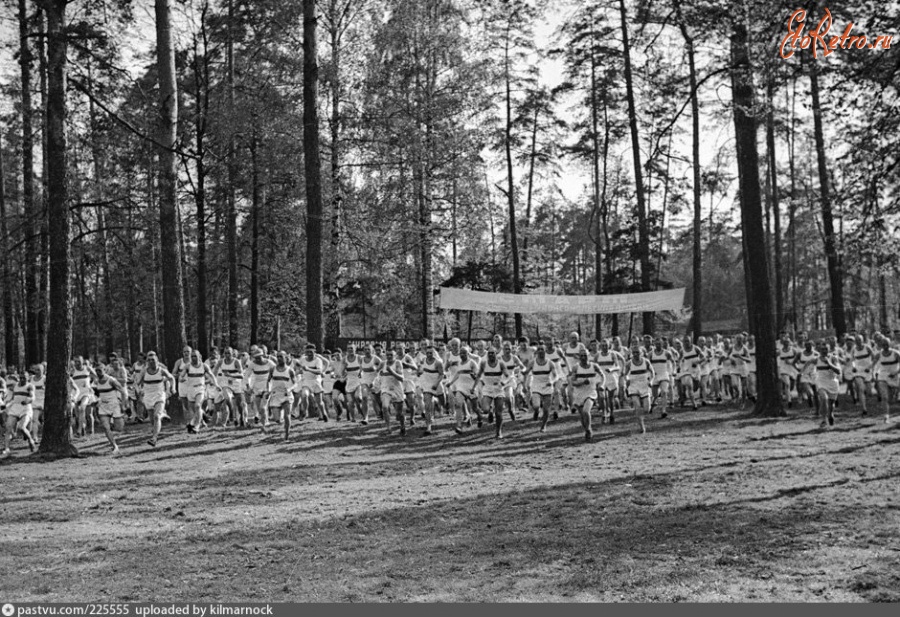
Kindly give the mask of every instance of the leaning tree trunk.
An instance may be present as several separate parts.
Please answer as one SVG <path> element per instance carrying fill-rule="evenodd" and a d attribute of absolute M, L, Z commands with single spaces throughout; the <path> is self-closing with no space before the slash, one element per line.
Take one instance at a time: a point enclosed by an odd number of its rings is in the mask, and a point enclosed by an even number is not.
<path fill-rule="evenodd" d="M 324 343 L 323 321 L 322 224 L 323 209 L 321 189 L 321 167 L 319 147 L 319 132 L 317 106 L 318 74 L 316 29 L 318 16 L 315 0 L 303 0 L 303 123 L 304 127 L 303 140 L 307 209 L 306 232 L 307 236 L 306 275 L 307 296 L 306 300 L 307 334 L 308 341 L 322 348 Z"/>
<path fill-rule="evenodd" d="M 50 293 L 49 310 L 47 366 L 43 435 L 40 445 L 40 453 L 52 456 L 77 456 L 77 451 L 70 442 L 68 402 L 68 369 L 72 340 L 72 321 L 70 283 L 70 245 L 69 241 L 70 215 L 68 208 L 67 163 L 65 124 L 66 118 L 66 69 L 67 37 L 65 29 L 65 14 L 66 0 L 44 0 L 42 4 L 47 16 L 48 57 L 47 144 L 48 168 L 48 225 L 50 257 L 49 288 Z"/>
<path fill-rule="evenodd" d="M 814 118 L 814 132 L 820 188 L 822 219 L 827 267 L 831 290 L 831 306 L 832 322 L 838 337 L 842 337 L 846 332 L 846 322 L 844 310 L 843 285 L 840 261 L 837 251 L 825 153 L 817 67 L 815 61 L 810 61 L 811 93 L 812 97 Z"/>
<path fill-rule="evenodd" d="M 745 262 L 745 275 L 750 280 L 751 294 L 747 299 L 748 311 L 755 315 L 751 321 L 757 344 L 758 397 L 754 413 L 767 416 L 785 416 L 780 392 L 776 361 L 776 336 L 773 318 L 771 289 L 764 234 L 757 145 L 757 122 L 753 114 L 754 104 L 752 71 L 748 51 L 747 30 L 739 14 L 735 19 L 731 40 L 732 66 L 733 109 L 736 141 L 742 223 L 745 249 L 749 254 Z"/>
<path fill-rule="evenodd" d="M 639 255 L 641 270 L 641 291 L 650 291 L 650 241 L 642 171 L 640 150 L 634 94 L 630 50 L 627 25 L 627 16 L 624 0 L 619 0 L 624 59 L 626 91 L 631 139 L 637 201 L 638 229 L 639 241 Z M 652 334 L 654 327 L 654 314 L 650 312 L 643 312 L 643 334 Z"/>
<path fill-rule="evenodd" d="M 170 0 L 155 0 L 156 27 L 160 99 L 159 118 L 159 133 L 157 151 L 159 163 L 159 191 L 160 245 L 163 297 L 164 345 L 164 363 L 171 367 L 181 354 L 181 349 L 185 342 L 185 324 L 180 242 L 176 193 L 176 171 L 175 146 L 177 134 L 177 118 L 178 114 L 174 48 L 171 32 L 171 11 Z"/>

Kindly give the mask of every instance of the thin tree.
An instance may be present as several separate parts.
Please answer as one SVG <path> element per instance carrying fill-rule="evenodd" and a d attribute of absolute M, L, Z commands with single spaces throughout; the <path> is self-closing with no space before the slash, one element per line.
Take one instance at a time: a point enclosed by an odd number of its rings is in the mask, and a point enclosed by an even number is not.
<path fill-rule="evenodd" d="M 159 79 L 159 123 L 157 144 L 158 166 L 158 191 L 160 230 L 160 249 L 163 295 L 164 347 L 163 354 L 164 362 L 170 366 L 176 361 L 186 340 L 179 226 L 176 198 L 176 168 L 175 147 L 177 134 L 178 107 L 174 47 L 171 30 L 171 0 L 155 0 L 157 48 L 157 63 Z"/>
<path fill-rule="evenodd" d="M 758 397 L 754 413 L 766 416 L 785 416 L 780 393 L 776 359 L 776 336 L 773 318 L 771 289 L 764 233 L 757 144 L 757 122 L 754 113 L 754 90 L 751 64 L 749 58 L 747 29 L 743 21 L 743 11 L 739 10 L 734 20 L 731 40 L 733 109 L 739 177 L 741 214 L 745 251 L 749 252 L 745 264 L 745 273 L 750 291 L 747 300 L 748 311 L 752 313 L 751 326 L 757 345 Z"/>
<path fill-rule="evenodd" d="M 40 216 L 35 206 L 34 185 L 34 148 L 32 86 L 31 78 L 33 55 L 29 39 L 29 21 L 26 0 L 18 0 L 18 13 L 20 44 L 19 60 L 21 76 L 22 164 L 22 189 L 23 211 L 25 222 L 25 265 L 24 269 L 25 281 L 25 361 L 27 365 L 37 363 L 40 359 L 39 319 L 40 315 L 39 307 L 41 299 L 38 292 L 38 276 L 36 271 L 38 242 L 39 236 L 36 223 Z"/>
<path fill-rule="evenodd" d="M 641 291 L 650 291 L 650 241 L 641 160 L 633 82 L 630 46 L 628 37 L 627 16 L 624 0 L 619 0 L 626 88 L 629 122 L 630 127 L 637 202 L 638 228 L 638 248 L 641 271 Z M 654 314 L 650 312 L 643 312 L 643 334 L 652 334 L 654 326 Z"/>
<path fill-rule="evenodd" d="M 813 59 L 809 64 L 814 125 L 814 134 L 820 190 L 822 221 L 827 267 L 831 290 L 831 308 L 832 324 L 839 338 L 846 333 L 846 322 L 844 309 L 843 284 L 840 261 L 837 251 L 827 167 L 825 152 L 817 64 Z"/>
<path fill-rule="evenodd" d="M 41 4 L 46 12 L 48 45 L 47 153 L 48 159 L 48 227 L 50 256 L 49 289 L 49 315 L 47 353 L 47 370 L 43 432 L 40 448 L 42 454 L 52 456 L 77 456 L 77 451 L 70 442 L 70 432 L 68 407 L 68 369 L 72 340 L 72 321 L 70 283 L 70 244 L 69 240 L 70 218 L 68 203 L 66 132 L 66 99 L 67 39 L 65 17 L 67 0 L 42 0 Z"/>
<path fill-rule="evenodd" d="M 308 341 L 320 347 L 324 344 L 323 318 L 322 229 L 323 209 L 321 187 L 321 165 L 319 147 L 319 132 L 317 106 L 318 78 L 317 47 L 316 31 L 317 25 L 317 9 L 315 0 L 303 0 L 303 124 L 304 128 L 303 137 L 304 161 L 307 207 L 306 235 L 307 239 L 306 270 L 306 308 Z"/>

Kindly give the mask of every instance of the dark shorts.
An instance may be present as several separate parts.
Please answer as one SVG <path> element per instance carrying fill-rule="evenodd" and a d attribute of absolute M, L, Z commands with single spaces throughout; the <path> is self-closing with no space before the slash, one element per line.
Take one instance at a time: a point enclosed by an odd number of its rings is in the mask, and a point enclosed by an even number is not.
<path fill-rule="evenodd" d="M 342 394 L 346 394 L 346 381 L 340 380 L 334 382 L 334 391 L 340 392 Z"/>

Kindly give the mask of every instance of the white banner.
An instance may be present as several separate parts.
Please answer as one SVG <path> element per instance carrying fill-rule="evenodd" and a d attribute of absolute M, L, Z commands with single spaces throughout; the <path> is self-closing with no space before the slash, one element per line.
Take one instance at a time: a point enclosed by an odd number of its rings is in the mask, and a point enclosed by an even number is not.
<path fill-rule="evenodd" d="M 661 291 L 627 294 L 571 296 L 539 295 L 495 293 L 443 287 L 440 290 L 440 308 L 504 313 L 590 314 L 671 311 L 680 311 L 683 307 L 685 289 L 681 288 Z"/>

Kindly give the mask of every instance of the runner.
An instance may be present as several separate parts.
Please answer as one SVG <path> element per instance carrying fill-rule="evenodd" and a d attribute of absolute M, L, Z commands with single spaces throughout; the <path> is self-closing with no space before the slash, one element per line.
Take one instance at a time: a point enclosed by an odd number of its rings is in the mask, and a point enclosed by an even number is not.
<path fill-rule="evenodd" d="M 604 339 L 599 342 L 599 349 L 594 359 L 603 372 L 603 386 L 598 393 L 598 398 L 603 416 L 602 421 L 614 424 L 615 420 L 615 410 L 620 380 L 620 375 L 624 361 L 621 354 L 612 349 L 608 340 Z"/>
<path fill-rule="evenodd" d="M 343 365 L 343 371 L 341 377 L 346 383 L 346 392 L 347 414 L 348 420 L 356 422 L 356 413 L 357 409 L 362 403 L 361 393 L 362 389 L 361 362 L 354 345 L 349 345 L 346 354 Z M 368 424 L 368 420 L 364 416 L 360 423 L 362 424 Z"/>
<path fill-rule="evenodd" d="M 570 373 L 570 379 L 573 390 L 573 403 L 580 412 L 582 426 L 585 432 L 584 438 L 586 442 L 592 441 L 593 433 L 591 422 L 591 413 L 597 398 L 598 387 L 605 390 L 605 380 L 602 368 L 594 362 L 589 360 L 587 349 L 582 346 L 577 363 Z"/>
<path fill-rule="evenodd" d="M 534 359 L 525 367 L 525 374 L 531 378 L 531 404 L 535 411 L 533 416 L 537 419 L 540 410 L 540 432 L 545 432 L 550 416 L 550 412 L 556 381 L 562 378 L 556 364 L 550 360 L 543 341 L 539 341 L 536 350 Z"/>
<path fill-rule="evenodd" d="M 646 433 L 644 414 L 649 413 L 650 407 L 651 385 L 655 379 L 653 367 L 650 361 L 643 357 L 643 350 L 636 341 L 631 348 L 631 359 L 626 368 L 627 386 L 627 392 L 635 412 L 635 416 L 639 424 L 641 434 Z"/>
<path fill-rule="evenodd" d="M 374 408 L 375 403 L 372 400 L 372 392 L 376 376 L 381 368 L 382 360 L 374 354 L 374 347 L 368 344 L 364 349 L 364 353 L 360 365 L 361 378 L 360 391 L 362 402 L 362 420 L 359 422 L 364 425 L 368 424 L 369 408 L 370 400 Z"/>
<path fill-rule="evenodd" d="M 102 428 L 112 448 L 111 454 L 117 457 L 120 453 L 113 431 L 122 432 L 124 428 L 124 416 L 122 408 L 127 403 L 128 397 L 127 391 L 120 381 L 111 375 L 107 375 L 102 365 L 96 367 L 98 398 L 98 414 Z"/>
<path fill-rule="evenodd" d="M 426 349 L 423 362 L 419 364 L 417 371 L 420 385 L 422 389 L 426 421 L 424 435 L 433 435 L 432 425 L 435 411 L 435 400 L 443 389 L 442 380 L 444 373 L 444 367 L 442 361 L 437 355 L 433 346 L 429 345 Z"/>
<path fill-rule="evenodd" d="M 509 376 L 508 366 L 497 358 L 497 350 L 492 347 L 487 352 L 486 360 L 480 363 L 476 377 L 476 383 L 481 382 L 481 395 L 484 400 L 483 407 L 487 408 L 490 414 L 488 420 L 495 419 L 495 438 L 503 439 L 502 429 L 504 412 L 504 401 L 508 400 L 508 395 L 504 388 L 503 383 Z"/>
<path fill-rule="evenodd" d="M 296 360 L 294 365 L 300 378 L 301 410 L 301 420 L 310 417 L 309 410 L 311 404 L 314 411 L 320 421 L 328 422 L 329 418 L 324 405 L 323 394 L 323 376 L 327 366 L 323 358 L 316 353 L 316 346 L 310 342 L 305 348 L 304 356 Z"/>
<path fill-rule="evenodd" d="M 24 436 L 32 453 L 36 448 L 36 444 L 28 428 L 33 416 L 32 404 L 34 400 L 35 386 L 29 382 L 29 377 L 26 371 L 22 370 L 19 373 L 17 382 L 12 391 L 12 399 L 7 409 L 6 416 L 4 438 L 4 447 L 0 454 L 0 458 L 6 458 L 10 453 L 10 442 L 20 431 Z"/>
<path fill-rule="evenodd" d="M 234 348 L 226 347 L 222 357 L 213 369 L 213 373 L 218 377 L 223 377 L 219 382 L 221 388 L 223 401 L 228 412 L 226 426 L 230 422 L 237 427 L 243 427 L 247 425 L 247 413 L 243 403 L 243 382 L 244 368 L 235 354 Z"/>
<path fill-rule="evenodd" d="M 135 378 L 136 387 L 142 390 L 142 405 L 152 413 L 153 429 L 152 437 L 147 443 L 155 448 L 161 428 L 162 420 L 170 418 L 165 409 L 168 396 L 176 390 L 176 380 L 166 368 L 159 363 L 155 352 L 149 351 L 146 357 L 147 363 L 145 369 Z"/>
<path fill-rule="evenodd" d="M 34 386 L 35 392 L 32 404 L 33 416 L 31 423 L 30 432 L 35 440 L 39 442 L 42 432 L 42 422 L 45 397 L 46 377 L 44 373 L 44 367 L 42 363 L 39 363 L 34 366 L 31 382 Z"/>
<path fill-rule="evenodd" d="M 86 365 L 83 357 L 79 355 L 75 357 L 71 372 L 71 376 L 77 387 L 78 391 L 74 405 L 74 429 L 77 436 L 84 437 L 86 433 L 86 423 L 90 424 L 90 434 L 94 435 L 94 418 L 92 413 L 88 413 L 88 409 L 94 402 L 93 387 L 92 383 L 97 378 L 93 369 Z"/>
<path fill-rule="evenodd" d="M 873 368 L 874 377 L 879 395 L 883 404 L 884 414 L 884 423 L 890 423 L 890 404 L 897 396 L 900 385 L 900 351 L 891 348 L 891 342 L 888 337 L 880 335 L 877 341 L 881 351 L 875 357 Z"/>
<path fill-rule="evenodd" d="M 404 376 L 402 363 L 396 359 L 394 349 L 388 349 L 385 355 L 385 360 L 380 369 L 379 374 L 381 378 L 380 388 L 381 406 L 387 436 L 391 433 L 391 417 L 394 413 L 400 425 L 400 436 L 406 436 L 405 416 L 403 412 L 404 392 L 403 382 Z"/>
<path fill-rule="evenodd" d="M 477 361 L 469 357 L 468 347 L 461 347 L 459 351 L 459 359 L 454 368 L 454 374 L 448 383 L 448 388 L 453 393 L 456 412 L 455 425 L 454 431 L 458 434 L 463 434 L 462 426 L 465 420 L 470 426 L 470 420 L 466 420 L 467 412 L 473 410 L 477 413 L 479 429 L 483 424 L 481 412 L 475 400 L 476 376 L 480 366 Z"/>
<path fill-rule="evenodd" d="M 191 361 L 192 348 L 189 346 L 185 346 L 182 353 L 182 357 L 178 358 L 173 366 L 172 373 L 178 380 L 178 394 L 184 418 L 189 418 L 191 414 L 191 405 L 188 394 L 187 382 L 186 381 L 187 377 L 184 369 Z"/>
<path fill-rule="evenodd" d="M 671 371 L 672 363 L 672 356 L 671 352 L 663 347 L 663 339 L 660 337 L 656 337 L 654 344 L 649 353 L 649 360 L 653 368 L 654 376 L 652 383 L 653 402 L 651 404 L 651 414 L 653 406 L 661 400 L 661 418 L 665 418 L 668 416 L 666 405 L 672 380 L 672 375 Z"/>
<path fill-rule="evenodd" d="M 268 396 L 268 378 L 274 363 L 264 356 L 263 349 L 253 344 L 250 349 L 251 361 L 246 365 L 245 376 L 249 382 L 249 391 L 251 399 L 251 409 L 254 414 L 254 424 L 260 424 L 264 427 L 269 424 L 268 407 L 266 400 Z"/>
<path fill-rule="evenodd" d="M 819 409 L 823 417 L 821 427 L 834 426 L 834 403 L 837 399 L 838 394 L 840 369 L 839 365 L 830 353 L 826 342 L 820 342 L 818 350 L 818 357 L 816 361 L 816 387 L 819 399 Z"/>
<path fill-rule="evenodd" d="M 690 400 L 693 410 L 697 411 L 698 408 L 696 394 L 699 388 L 702 396 L 701 375 L 701 366 L 702 358 L 701 351 L 694 345 L 690 336 L 685 336 L 683 342 L 683 353 L 681 359 L 680 373 L 682 387 Z"/>
<path fill-rule="evenodd" d="M 862 415 L 867 415 L 867 392 L 872 386 L 874 382 L 873 366 L 875 355 L 871 347 L 867 345 L 861 335 L 855 337 L 854 346 L 851 355 L 853 362 L 853 371 L 852 376 L 853 382 L 853 388 L 857 401 L 861 404 L 862 410 Z"/>
<path fill-rule="evenodd" d="M 203 403 L 206 396 L 206 384 L 208 379 L 214 386 L 218 387 L 218 381 L 209 366 L 204 363 L 199 350 L 192 350 L 188 364 L 182 364 L 180 382 L 184 383 L 184 390 L 189 402 L 189 414 L 186 418 L 186 431 L 190 434 L 197 434 L 203 425 Z"/>
<path fill-rule="evenodd" d="M 284 442 L 289 440 L 291 424 L 291 411 L 293 404 L 293 389 L 296 378 L 294 370 L 289 366 L 287 352 L 279 351 L 276 355 L 276 364 L 271 368 L 267 384 L 269 394 L 267 406 L 272 409 L 277 409 L 284 426 Z M 264 424 L 261 429 L 264 433 L 268 430 Z"/>

